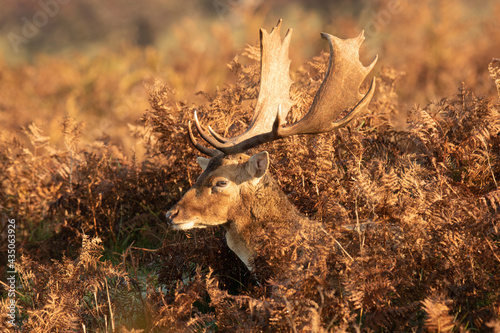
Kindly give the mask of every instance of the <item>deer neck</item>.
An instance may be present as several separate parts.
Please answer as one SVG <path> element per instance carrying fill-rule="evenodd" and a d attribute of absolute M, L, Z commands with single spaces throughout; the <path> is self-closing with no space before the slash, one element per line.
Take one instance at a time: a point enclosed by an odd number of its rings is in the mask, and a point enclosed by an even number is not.
<path fill-rule="evenodd" d="M 296 209 L 276 183 L 272 177 L 266 174 L 255 188 L 242 189 L 242 196 L 241 205 L 231 214 L 231 218 L 224 226 L 226 233 L 226 240 L 229 247 L 245 264 L 252 271 L 250 260 L 255 253 L 256 246 L 259 239 L 255 236 L 260 230 L 264 231 L 276 228 L 283 228 L 292 227 L 308 219 Z"/>
<path fill-rule="evenodd" d="M 252 256 L 253 256 L 255 252 L 248 242 L 245 241 L 238 231 L 238 229 L 234 223 L 228 223 L 223 226 L 226 230 L 226 235 L 225 233 L 226 241 L 228 246 L 239 258 L 247 267 L 251 272 L 253 269 L 251 265 L 250 260 Z"/>

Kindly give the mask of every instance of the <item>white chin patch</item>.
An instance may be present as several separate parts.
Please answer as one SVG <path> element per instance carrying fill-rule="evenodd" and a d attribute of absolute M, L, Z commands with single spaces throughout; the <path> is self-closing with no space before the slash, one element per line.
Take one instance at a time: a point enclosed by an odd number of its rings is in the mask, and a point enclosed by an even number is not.
<path fill-rule="evenodd" d="M 191 222 L 188 222 L 176 224 L 173 225 L 173 228 L 177 230 L 186 230 L 194 228 L 205 228 L 206 226 L 198 224 L 197 224 L 193 221 L 189 221 Z"/>

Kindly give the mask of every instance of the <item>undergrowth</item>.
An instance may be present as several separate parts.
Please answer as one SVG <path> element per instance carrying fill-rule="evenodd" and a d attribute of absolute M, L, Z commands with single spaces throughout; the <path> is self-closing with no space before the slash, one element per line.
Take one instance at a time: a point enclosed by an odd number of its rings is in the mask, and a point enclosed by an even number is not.
<path fill-rule="evenodd" d="M 69 117 L 60 120 L 65 149 L 56 148 L 35 123 L 24 129 L 31 146 L 3 134 L 0 140 L 0 195 L 2 230 L 10 219 L 17 220 L 18 253 L 17 322 L 21 331 L 39 332 L 94 331 L 149 332 L 192 331 L 248 332 L 457 331 L 500 331 L 500 112 L 498 101 L 478 97 L 462 83 L 456 95 L 422 106 L 402 106 L 395 91 L 403 74 L 392 68 L 383 68 L 377 78 L 378 91 L 366 114 L 346 128 L 325 135 L 296 137 L 264 145 L 272 157 L 270 171 L 296 206 L 314 220 L 304 230 L 256 230 L 264 245 L 258 251 L 255 274 L 251 274 L 225 244 L 222 229 L 180 232 L 167 228 L 164 213 L 185 193 L 200 172 L 195 165 L 196 154 L 188 141 L 186 125 L 197 109 L 203 122 L 224 135 L 239 133 L 250 119 L 253 102 L 258 92 L 258 51 L 251 45 L 243 52 L 250 59 L 245 66 L 236 57 L 229 65 L 238 80 L 211 93 L 199 93 L 206 101 L 193 104 L 179 101 L 167 83 L 157 82 L 149 88 L 149 108 L 144 114 L 141 126 L 131 126 L 133 136 L 142 140 L 146 153 L 143 162 L 128 156 L 104 138 L 90 146 L 81 145 L 78 139 L 85 126 Z M 326 53 L 297 69 L 290 95 L 296 103 L 288 115 L 293 122 L 306 112 L 326 70 Z M 489 72 L 500 95 L 498 61 L 491 61 Z M 7 297 L 1 302 L 2 329 L 6 329 Z M 1 232 L 1 253 L 7 254 L 6 232 Z"/>

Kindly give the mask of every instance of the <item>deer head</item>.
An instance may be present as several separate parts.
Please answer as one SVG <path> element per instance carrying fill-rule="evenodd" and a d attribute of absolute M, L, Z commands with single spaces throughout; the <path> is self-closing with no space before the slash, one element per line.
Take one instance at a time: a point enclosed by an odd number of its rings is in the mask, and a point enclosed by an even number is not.
<path fill-rule="evenodd" d="M 230 155 L 226 156 L 222 154 L 209 159 L 200 156 L 197 160 L 204 172 L 198 178 L 195 184 L 173 208 L 166 214 L 174 228 L 179 229 L 203 228 L 227 223 L 238 216 L 241 210 L 243 200 L 246 193 L 250 193 L 266 172 L 269 164 L 269 157 L 267 152 L 262 152 L 250 157 L 244 154 Z"/>
<path fill-rule="evenodd" d="M 261 53 L 261 77 L 259 94 L 252 119 L 246 131 L 240 135 L 232 138 L 224 138 L 208 127 L 208 132 L 202 127 L 195 111 L 194 116 L 196 128 L 200 136 L 212 147 L 208 148 L 197 142 L 189 121 L 188 130 L 190 139 L 194 147 L 212 159 L 200 157 L 198 161 L 203 170 L 195 184 L 174 207 L 167 212 L 166 217 L 173 227 L 179 229 L 202 228 L 214 225 L 223 225 L 227 231 L 226 236 L 229 246 L 250 268 L 249 259 L 252 254 L 252 246 L 244 235 L 244 231 L 256 223 L 295 222 L 302 219 L 283 193 L 268 174 L 269 156 L 267 152 L 260 152 L 250 157 L 242 153 L 264 143 L 295 135 L 324 133 L 345 126 L 363 112 L 371 100 L 375 90 L 375 77 L 372 81 L 368 92 L 363 95 L 359 91 L 361 85 L 377 61 L 377 56 L 367 68 L 359 60 L 359 49 L 364 39 L 363 31 L 358 37 L 350 39 L 340 39 L 324 32 L 320 35 L 329 42 L 330 53 L 328 67 L 322 83 L 307 114 L 299 121 L 289 126 L 285 126 L 285 119 L 294 102 L 290 99 L 289 92 L 292 82 L 289 75 L 290 60 L 288 56 L 288 51 L 292 30 L 288 30 L 284 38 L 280 37 L 281 19 L 269 34 L 264 28 L 260 30 Z M 337 119 L 344 111 L 349 111 L 342 119 Z"/>

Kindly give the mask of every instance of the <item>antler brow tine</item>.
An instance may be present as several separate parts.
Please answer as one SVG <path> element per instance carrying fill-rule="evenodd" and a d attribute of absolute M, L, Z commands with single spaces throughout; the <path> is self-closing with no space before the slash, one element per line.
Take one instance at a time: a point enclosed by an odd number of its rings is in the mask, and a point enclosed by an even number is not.
<path fill-rule="evenodd" d="M 191 121 L 188 121 L 188 127 L 189 137 L 192 144 L 192 145 L 202 153 L 208 156 L 214 157 L 220 152 L 216 149 L 214 149 L 208 148 L 198 143 L 193 134 L 191 125 Z"/>

